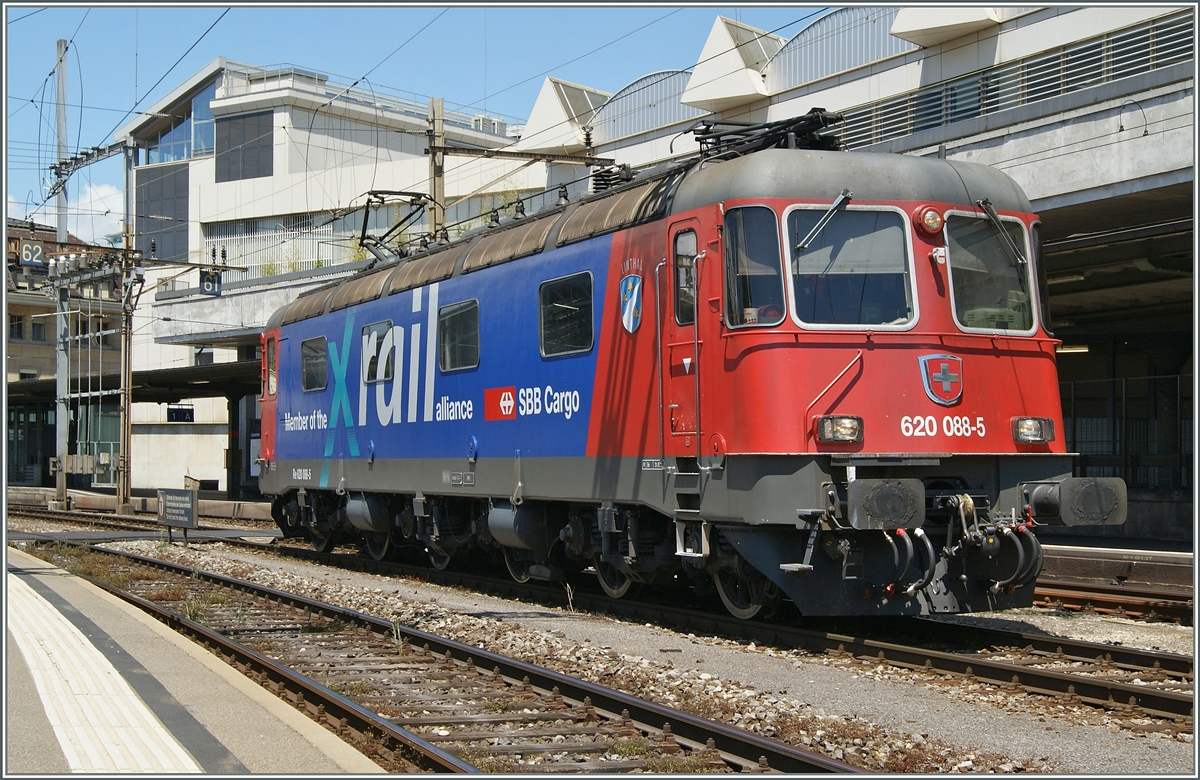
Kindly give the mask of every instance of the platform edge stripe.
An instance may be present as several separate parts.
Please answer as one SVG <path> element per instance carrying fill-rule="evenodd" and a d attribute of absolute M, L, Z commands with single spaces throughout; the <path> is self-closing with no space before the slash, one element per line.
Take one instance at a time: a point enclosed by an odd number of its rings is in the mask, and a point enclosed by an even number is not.
<path fill-rule="evenodd" d="M 115 737 L 114 746 L 135 733 L 147 748 L 151 746 L 160 765 L 143 771 L 201 773 L 201 768 L 165 728 L 112 665 L 79 630 L 15 574 L 7 572 L 7 592 L 9 627 L 33 675 L 42 703 L 72 771 L 137 771 L 109 747 L 109 738 Z M 133 718 L 128 726 L 114 724 L 109 713 L 115 702 L 123 702 L 128 708 L 124 714 Z M 48 635 L 55 640 L 52 644 L 44 638 Z"/>

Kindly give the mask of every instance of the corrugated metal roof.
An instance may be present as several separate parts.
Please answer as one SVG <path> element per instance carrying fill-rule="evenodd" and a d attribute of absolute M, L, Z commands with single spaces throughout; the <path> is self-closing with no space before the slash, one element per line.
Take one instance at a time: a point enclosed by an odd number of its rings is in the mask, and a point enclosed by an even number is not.
<path fill-rule="evenodd" d="M 765 72 L 767 92 L 773 94 L 844 71 L 849 70 L 899 54 L 918 49 L 917 45 L 890 35 L 889 31 L 900 7 L 853 7 L 840 9 L 822 18 L 795 35 L 767 64 Z"/>
<path fill-rule="evenodd" d="M 593 136 L 597 145 L 656 129 L 704 115 L 708 112 L 683 104 L 680 100 L 691 74 L 691 70 L 678 70 L 653 73 L 635 80 L 612 96 L 597 112 L 593 124 Z"/>
<path fill-rule="evenodd" d="M 1189 9 L 1044 52 L 867 104 L 843 109 L 845 121 L 838 133 L 843 143 L 854 149 L 1077 91 L 1099 84 L 1194 60 L 1194 12 Z"/>

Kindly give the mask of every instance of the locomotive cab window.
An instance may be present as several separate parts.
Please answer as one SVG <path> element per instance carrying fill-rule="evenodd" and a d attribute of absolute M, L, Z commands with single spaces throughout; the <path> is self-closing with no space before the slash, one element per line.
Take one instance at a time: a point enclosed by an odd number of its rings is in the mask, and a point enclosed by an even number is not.
<path fill-rule="evenodd" d="M 394 373 L 396 345 L 393 341 L 392 321 L 383 321 L 364 326 L 361 331 L 362 339 L 362 381 L 367 384 L 391 381 Z"/>
<path fill-rule="evenodd" d="M 791 270 L 797 317 L 806 325 L 842 327 L 851 326 L 906 326 L 914 320 L 915 311 L 904 217 L 893 211 L 848 209 L 835 211 L 815 235 L 811 234 L 828 210 L 819 208 L 794 208 L 786 217 Z M 801 244 L 808 237 L 808 245 Z"/>
<path fill-rule="evenodd" d="M 674 273 L 675 307 L 676 322 L 681 325 L 688 325 L 694 323 L 695 278 L 694 267 L 697 250 L 697 237 L 694 231 L 688 230 L 676 234 L 674 254 L 675 258 Z"/>
<path fill-rule="evenodd" d="M 478 367 L 479 361 L 479 308 L 477 300 L 469 300 L 448 305 L 439 309 L 438 330 L 439 368 L 444 372 Z"/>
<path fill-rule="evenodd" d="M 1032 289 L 1025 235 L 1021 223 L 1011 220 L 1001 220 L 1010 243 L 989 218 L 950 213 L 946 219 L 948 262 L 954 316 L 959 326 L 966 330 L 1031 332 L 1033 326 Z"/>
<path fill-rule="evenodd" d="M 327 385 L 327 345 L 325 337 L 319 337 L 301 342 L 302 386 L 303 391 L 315 391 L 324 390 Z"/>
<path fill-rule="evenodd" d="M 277 370 L 276 347 L 276 339 L 273 337 L 266 340 L 265 360 L 266 364 L 266 386 L 263 393 L 268 396 L 275 396 L 277 391 Z"/>
<path fill-rule="evenodd" d="M 586 272 L 545 282 L 539 288 L 540 353 L 545 357 L 589 352 L 593 346 L 592 278 L 590 273 Z"/>
<path fill-rule="evenodd" d="M 765 207 L 744 207 L 728 210 L 724 221 L 726 289 L 726 322 L 729 327 L 778 325 L 784 319 L 784 297 L 778 226 L 775 211 Z"/>

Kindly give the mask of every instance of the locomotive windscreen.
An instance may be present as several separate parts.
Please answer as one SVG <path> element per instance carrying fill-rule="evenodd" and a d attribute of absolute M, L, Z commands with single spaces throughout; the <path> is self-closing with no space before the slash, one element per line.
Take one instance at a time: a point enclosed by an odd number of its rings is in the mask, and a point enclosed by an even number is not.
<path fill-rule="evenodd" d="M 913 313 L 910 277 L 903 218 L 895 212 L 872 210 L 846 210 L 837 212 L 808 245 L 794 254 L 791 266 L 798 317 L 804 322 L 812 324 L 860 325 L 901 325 L 910 321 Z M 789 247 L 807 236 L 824 214 L 823 209 L 793 209 L 788 215 Z"/>
<path fill-rule="evenodd" d="M 992 221 L 959 215 L 951 215 L 947 218 L 948 256 L 954 313 L 959 324 L 966 328 L 1027 331 L 1033 327 L 1028 264 L 1019 256 L 1015 258 Z M 1026 247 L 1024 230 L 1018 222 L 1004 221 L 1003 225 L 1017 247 Z"/>

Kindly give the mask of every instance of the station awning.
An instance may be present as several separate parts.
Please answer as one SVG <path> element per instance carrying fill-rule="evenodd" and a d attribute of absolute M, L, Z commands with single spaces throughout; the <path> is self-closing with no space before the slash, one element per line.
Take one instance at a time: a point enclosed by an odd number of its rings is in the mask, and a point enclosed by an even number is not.
<path fill-rule="evenodd" d="M 174 368 L 134 371 L 132 377 L 132 399 L 134 403 L 176 403 L 189 398 L 256 396 L 260 391 L 260 360 L 249 360 Z M 55 402 L 56 378 L 10 381 L 7 385 L 8 404 L 13 405 Z M 100 390 L 111 390 L 119 387 L 119 377 L 117 372 L 100 376 L 87 377 L 72 379 L 72 392 L 76 393 Z"/>

